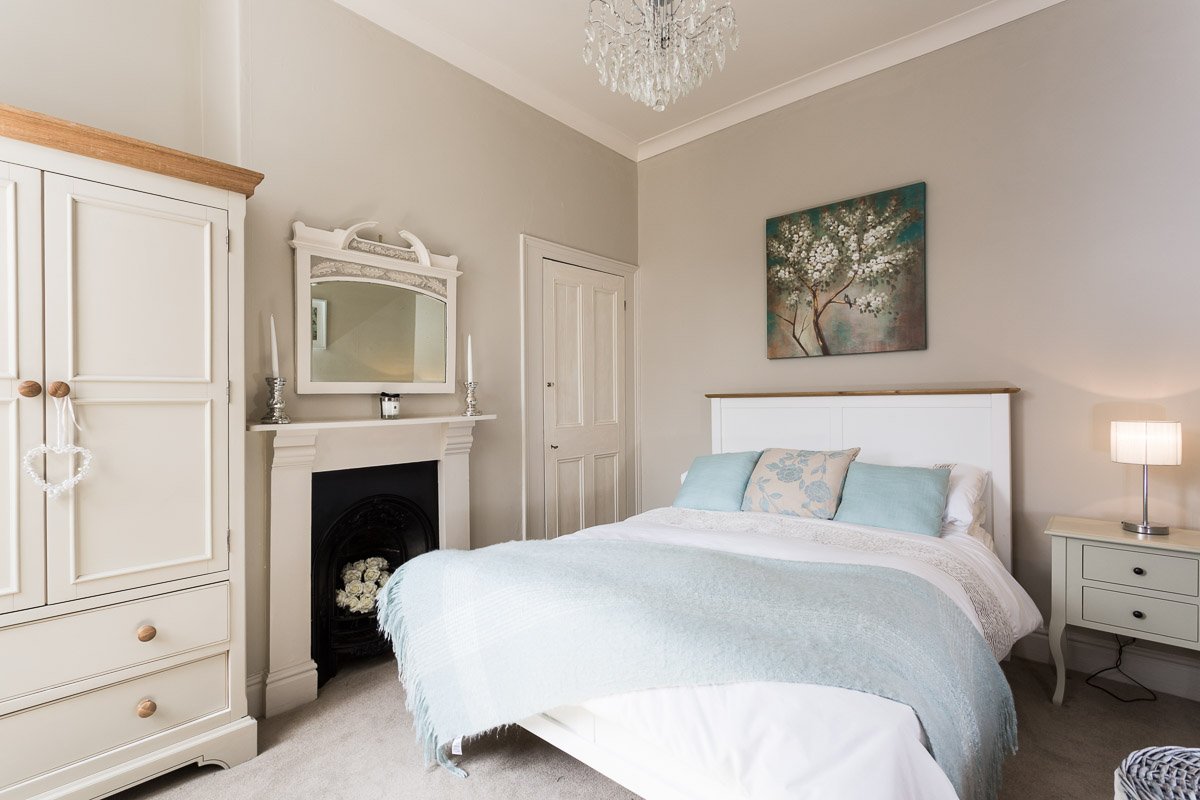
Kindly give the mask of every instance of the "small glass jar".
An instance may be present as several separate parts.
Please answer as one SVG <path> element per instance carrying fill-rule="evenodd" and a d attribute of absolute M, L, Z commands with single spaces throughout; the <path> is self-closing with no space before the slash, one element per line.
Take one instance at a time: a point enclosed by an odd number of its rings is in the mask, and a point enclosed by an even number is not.
<path fill-rule="evenodd" d="M 400 395 L 385 392 L 381 392 L 379 397 L 380 403 L 380 413 L 381 419 L 387 420 L 398 419 L 400 415 L 400 408 L 399 403 Z"/>

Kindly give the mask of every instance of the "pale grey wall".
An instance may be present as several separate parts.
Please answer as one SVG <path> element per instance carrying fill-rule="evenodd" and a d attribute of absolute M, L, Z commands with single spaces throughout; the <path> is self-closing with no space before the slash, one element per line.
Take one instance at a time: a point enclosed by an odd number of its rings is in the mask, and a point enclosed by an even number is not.
<path fill-rule="evenodd" d="M 669 503 L 690 460 L 709 446 L 709 412 L 704 392 L 1007 383 L 1022 387 L 1013 412 L 1017 576 L 1044 609 L 1049 607 L 1049 546 L 1041 531 L 1054 512 L 1119 518 L 1140 513 L 1140 471 L 1108 462 L 1107 422 L 1114 418 L 1173 418 L 1184 422 L 1186 466 L 1152 471 L 1153 505 L 1161 519 L 1200 528 L 1200 359 L 1197 354 L 1200 259 L 1194 245 L 1200 182 L 1200 102 L 1199 4 L 1186 0 L 1070 0 L 1020 21 L 723 131 L 639 165 L 639 246 L 644 308 L 641 373 L 643 497 L 646 508 Z M 928 181 L 928 351 L 769 361 L 765 357 L 764 220 L 769 217 L 920 180 Z"/>
<path fill-rule="evenodd" d="M 195 153 L 202 152 L 204 142 L 202 112 L 204 57 L 201 35 L 207 6 L 224 0 L 5 0 L 0 5 L 0 102 L 38 111 Z"/>
<path fill-rule="evenodd" d="M 465 335 L 472 332 L 480 406 L 501 419 L 477 425 L 472 460 L 472 542 L 477 546 L 514 538 L 520 521 L 519 234 L 524 232 L 631 262 L 637 253 L 637 174 L 630 161 L 327 0 L 249 0 L 249 122 L 244 143 L 246 163 L 267 176 L 248 205 L 248 402 L 253 414 L 265 410 L 264 377 L 269 370 L 268 314 L 276 315 L 284 372 L 294 376 L 291 221 L 329 228 L 375 218 L 390 242 L 401 227 L 417 234 L 434 252 L 459 255 L 459 378 L 465 373 Z M 367 417 L 379 413 L 376 396 L 296 396 L 289 393 L 288 412 L 295 418 Z M 254 567 L 261 570 L 266 494 L 263 438 L 250 441 L 248 500 Z M 266 602 L 259 589 L 251 594 L 251 674 L 265 663 Z M 460 412 L 461 396 L 404 397 L 402 414 Z"/>

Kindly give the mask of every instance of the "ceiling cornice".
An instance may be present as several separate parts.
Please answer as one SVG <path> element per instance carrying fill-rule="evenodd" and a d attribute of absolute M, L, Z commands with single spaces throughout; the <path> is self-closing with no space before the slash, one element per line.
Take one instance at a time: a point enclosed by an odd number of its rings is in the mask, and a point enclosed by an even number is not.
<path fill-rule="evenodd" d="M 628 158 L 641 161 L 803 99 L 935 51 L 1060 3 L 1064 0 L 993 0 L 949 19 L 786 82 L 659 135 L 639 141 L 546 90 L 535 82 L 476 50 L 446 32 L 423 21 L 404 8 L 404 4 L 382 0 L 334 0 L 346 8 Z"/>
<path fill-rule="evenodd" d="M 638 145 L 636 159 L 641 161 L 729 127 L 830 89 L 930 53 L 1054 5 L 1064 0 L 992 0 L 986 4 L 921 30 L 784 83 L 657 136 L 641 141 Z"/>

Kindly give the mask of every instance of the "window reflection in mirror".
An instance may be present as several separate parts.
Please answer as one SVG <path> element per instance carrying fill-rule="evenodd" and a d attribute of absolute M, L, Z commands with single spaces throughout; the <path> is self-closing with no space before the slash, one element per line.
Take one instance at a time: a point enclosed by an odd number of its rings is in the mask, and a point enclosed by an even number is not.
<path fill-rule="evenodd" d="M 359 281 L 330 280 L 311 283 L 311 372 L 313 381 L 439 383 L 446 381 L 446 304 L 443 300 L 398 286 Z"/>

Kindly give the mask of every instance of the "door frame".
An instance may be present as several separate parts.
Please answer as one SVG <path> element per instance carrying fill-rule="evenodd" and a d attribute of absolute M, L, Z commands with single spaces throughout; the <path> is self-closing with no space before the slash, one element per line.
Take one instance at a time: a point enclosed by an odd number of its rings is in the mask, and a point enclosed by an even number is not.
<path fill-rule="evenodd" d="M 640 413 L 638 383 L 640 316 L 639 266 L 522 233 L 520 237 L 520 277 L 521 359 L 522 489 L 521 540 L 545 538 L 544 413 L 543 366 L 543 258 L 625 278 L 625 442 L 625 500 L 621 519 L 641 511 L 641 492 Z"/>

